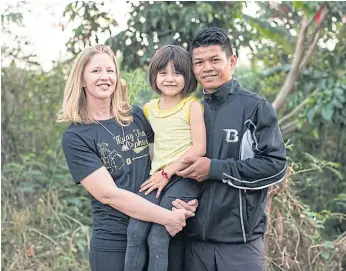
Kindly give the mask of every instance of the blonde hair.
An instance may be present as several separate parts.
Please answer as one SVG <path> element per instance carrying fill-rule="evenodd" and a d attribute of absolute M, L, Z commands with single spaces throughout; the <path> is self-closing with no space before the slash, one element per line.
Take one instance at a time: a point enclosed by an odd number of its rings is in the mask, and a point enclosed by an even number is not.
<path fill-rule="evenodd" d="M 109 47 L 104 45 L 96 45 L 86 49 L 77 56 L 74 62 L 64 89 L 64 95 L 62 107 L 58 115 L 57 122 L 69 122 L 86 124 L 95 122 L 87 108 L 87 99 L 82 86 L 82 78 L 85 66 L 92 57 L 97 54 L 108 54 L 112 59 L 115 65 L 116 79 L 116 83 L 115 90 L 111 98 L 111 114 L 118 123 L 122 125 L 127 125 L 131 123 L 133 119 L 131 111 L 131 107 L 128 96 L 128 92 L 125 80 L 120 78 L 119 70 L 115 55 Z"/>

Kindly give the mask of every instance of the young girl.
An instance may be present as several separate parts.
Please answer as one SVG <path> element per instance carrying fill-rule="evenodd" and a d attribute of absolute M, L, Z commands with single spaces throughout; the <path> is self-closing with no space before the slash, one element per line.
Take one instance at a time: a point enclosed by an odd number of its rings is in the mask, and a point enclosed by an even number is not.
<path fill-rule="evenodd" d="M 66 84 L 62 108 L 57 120 L 72 123 L 62 135 L 62 144 L 67 163 L 76 184 L 80 184 L 89 192 L 93 209 L 93 232 L 90 244 L 90 265 L 92 271 L 124 271 L 124 265 L 128 222 L 130 217 L 161 224 L 173 235 L 180 231 L 185 224 L 185 218 L 187 213 L 180 210 L 171 212 L 144 199 L 133 192 L 137 192 L 143 182 L 148 178 L 150 169 L 149 144 L 153 138 L 153 133 L 140 108 L 129 104 L 126 88 L 121 84 L 119 72 L 115 56 L 108 46 L 96 45 L 83 51 L 77 56 Z"/>
<path fill-rule="evenodd" d="M 198 182 L 191 179 L 184 179 L 173 174 L 184 168 L 183 159 L 192 156 L 204 156 L 206 151 L 206 135 L 202 104 L 194 98 L 189 96 L 196 90 L 197 82 L 193 74 L 190 56 L 184 48 L 177 46 L 165 46 L 157 51 L 151 60 L 149 68 L 149 79 L 151 87 L 162 97 L 151 101 L 144 106 L 144 114 L 151 125 L 155 135 L 154 146 L 154 151 L 151 170 L 151 178 L 141 185 L 140 193 L 145 192 L 143 196 L 165 208 L 172 209 L 172 199 L 178 198 L 187 201 L 199 197 L 200 190 Z M 144 270 L 147 258 L 146 253 L 148 242 L 149 250 L 149 262 L 148 271 L 164 271 L 168 269 L 168 252 L 170 237 L 165 228 L 158 224 L 151 224 L 131 218 L 128 229 L 128 240 L 125 261 L 125 271 Z M 182 262 L 169 265 L 170 270 L 180 270 Z M 183 253 L 183 249 L 176 253 Z M 173 256 L 179 258 L 178 254 Z"/>

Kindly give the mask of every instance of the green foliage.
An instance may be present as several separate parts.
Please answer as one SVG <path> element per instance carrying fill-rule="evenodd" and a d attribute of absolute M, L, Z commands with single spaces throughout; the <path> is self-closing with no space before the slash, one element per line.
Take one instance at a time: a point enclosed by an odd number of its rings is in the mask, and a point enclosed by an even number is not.
<path fill-rule="evenodd" d="M 318 93 L 318 94 L 311 97 L 309 102 L 310 107 L 306 109 L 306 116 L 309 123 L 311 124 L 315 121 L 320 122 L 320 121 L 329 122 L 333 121 L 333 117 L 335 118 L 335 122 L 345 124 L 346 112 L 346 84 L 342 83 L 342 81 L 336 81 L 336 83 L 333 79 L 329 78 L 321 81 L 318 87 L 324 90 Z M 345 83 L 346 76 L 344 78 Z"/>
<path fill-rule="evenodd" d="M 157 96 L 156 92 L 152 91 L 147 78 L 148 76 L 146 72 L 141 69 L 136 69 L 136 70 L 129 72 L 125 72 L 122 77 L 127 82 L 129 90 L 129 94 L 131 103 L 136 104 L 142 107 L 145 103 L 152 99 L 153 99 Z"/>
<path fill-rule="evenodd" d="M 269 192 L 269 196 L 267 205 L 268 223 L 268 229 L 265 236 L 265 244 L 268 266 L 268 270 L 338 270 L 337 267 L 342 265 L 343 261 L 343 247 L 346 241 L 345 234 L 340 235 L 340 237 L 332 241 L 326 241 L 321 234 L 321 233 L 328 221 L 334 217 L 340 219 L 344 219 L 344 215 L 337 214 L 333 214 L 327 210 L 319 212 L 313 211 L 310 206 L 303 203 L 296 194 L 294 184 L 291 180 L 290 175 L 296 173 L 291 165 L 288 169 L 287 180 L 282 184 L 274 186 Z"/>
<path fill-rule="evenodd" d="M 2 171 L 2 181 L 1 185 L 2 195 L 1 200 L 2 230 L 2 267 L 6 270 L 13 268 L 17 270 L 87 270 L 88 266 L 87 258 L 88 250 L 88 242 L 90 238 L 91 212 L 89 200 L 84 190 L 71 186 L 72 180 L 60 150 L 56 153 L 45 153 L 43 150 L 38 158 L 33 154 L 23 155 L 19 161 L 5 164 Z"/>
<path fill-rule="evenodd" d="M 63 14 L 64 16 L 69 18 L 69 23 L 73 23 L 76 22 L 78 26 L 74 30 L 74 37 L 71 38 L 67 45 L 67 50 L 73 54 L 77 54 L 88 46 L 93 45 L 99 43 L 99 35 L 106 34 L 111 35 L 113 28 L 118 25 L 116 21 L 106 12 L 104 10 L 104 2 L 98 2 L 98 3 L 91 1 L 86 2 L 80 1 L 75 1 L 75 2 L 68 4 Z"/>
<path fill-rule="evenodd" d="M 193 36 L 204 27 L 211 26 L 216 26 L 228 28 L 231 35 L 233 35 L 239 44 L 239 32 L 237 27 L 241 28 L 242 22 L 233 20 L 241 17 L 242 6 L 241 2 L 197 2 L 193 1 L 189 2 L 148 2 L 142 1 L 137 4 L 131 2 L 131 16 L 127 23 L 129 27 L 114 37 L 111 37 L 107 42 L 112 48 L 116 49 L 120 48 L 125 58 L 122 66 L 131 69 L 146 66 L 156 49 L 164 45 L 170 44 L 181 45 L 188 49 L 188 44 Z"/>
<path fill-rule="evenodd" d="M 129 2 L 130 8 L 130 16 L 127 22 L 128 28 L 114 36 L 110 36 L 106 42 L 115 51 L 120 50 L 125 57 L 122 63 L 123 68 L 134 69 L 146 65 L 158 47 L 168 44 L 174 44 L 183 46 L 187 48 L 191 38 L 201 29 L 208 26 L 216 26 L 228 29 L 234 40 L 236 46 L 248 44 L 247 29 L 242 20 L 242 2 L 200 2 L 196 1 L 182 2 L 173 2 L 165 1 L 161 2 L 149 1 L 141 1 L 139 2 Z M 79 31 L 75 31 L 74 36 L 69 43 L 69 47 L 73 47 L 77 40 L 87 40 L 87 36 Z M 82 17 L 85 24 L 90 24 L 91 17 L 87 16 L 82 16 L 74 12 L 73 19 L 77 16 Z M 99 9 L 99 4 L 93 7 L 95 12 Z M 101 27 L 99 31 L 104 31 L 108 26 Z M 70 5 L 66 8 L 70 10 Z M 86 8 L 87 4 L 82 5 Z M 74 53 L 78 53 L 77 49 Z"/>
<path fill-rule="evenodd" d="M 2 138 L 3 142 L 2 153 L 3 161 L 15 160 L 22 154 L 29 153 L 40 154 L 42 149 L 51 152 L 55 152 L 57 147 L 57 143 L 60 139 L 60 135 L 55 130 L 56 113 L 58 112 L 61 105 L 63 91 L 66 78 L 65 79 L 64 67 L 60 65 L 48 74 L 41 71 L 33 71 L 20 69 L 14 63 L 8 68 L 3 68 L 1 72 L 2 76 L 1 84 L 2 92 L 1 94 L 3 103 L 2 112 Z"/>
<path fill-rule="evenodd" d="M 340 16 L 346 12 L 344 3 L 328 2 L 283 2 L 279 4 L 271 2 L 259 2 L 261 16 L 259 21 L 269 23 L 271 27 L 284 29 L 290 33 L 291 38 L 283 34 L 281 39 L 273 37 L 278 31 L 271 31 L 273 36 L 266 36 L 268 41 L 259 46 L 253 48 L 253 58 L 252 62 L 265 69 L 258 69 L 257 76 L 250 76 L 250 86 L 255 86 L 254 90 L 273 101 L 278 91 L 282 87 L 286 75 L 291 68 L 292 55 L 295 42 L 300 29 L 300 22 L 303 14 L 307 15 L 309 20 L 313 20 L 315 14 L 322 6 L 327 5 L 329 12 L 323 26 L 317 48 L 305 69 L 301 73 L 299 81 L 295 82 L 295 89 L 279 113 L 280 118 L 287 115 L 295 109 L 310 95 L 307 102 L 297 116 L 292 118 L 292 123 L 298 123 L 299 130 L 294 133 L 284 134 L 295 146 L 292 158 L 304 167 L 311 166 L 311 170 L 301 172 L 297 178 L 292 177 L 299 195 L 304 202 L 319 212 L 326 210 L 337 213 L 344 213 L 341 207 L 344 202 L 339 194 L 346 189 L 344 180 L 346 171 L 344 165 L 346 158 L 344 154 L 346 145 L 345 136 L 345 126 L 346 114 L 345 109 L 346 83 L 345 78 L 346 62 L 345 55 L 346 45 L 345 25 Z M 331 216 L 325 222 L 324 227 L 321 231 L 324 237 L 330 240 L 345 232 L 346 224 Z M 302 155 L 307 152 L 320 159 L 316 165 L 308 165 L 311 161 Z M 328 169 L 316 172 L 316 168 L 326 167 L 327 160 L 340 165 L 340 168 L 328 167 Z M 261 28 L 260 23 L 253 26 Z M 285 45 L 290 43 L 290 49 Z M 247 72 L 243 77 L 249 76 Z M 261 44 L 257 39 L 257 45 Z M 314 91 L 318 92 L 311 95 Z M 315 21 L 311 22 L 316 25 Z"/>
<path fill-rule="evenodd" d="M 268 201 L 266 210 L 268 218 L 268 228 L 265 237 L 265 247 L 267 255 L 268 270 L 341 270 L 343 264 L 345 264 L 344 257 L 344 247 L 346 243 L 346 238 L 345 233 L 340 233 L 337 238 L 328 240 L 323 236 L 326 226 L 330 227 L 330 222 L 336 220 L 345 221 L 346 215 L 341 213 L 333 213 L 327 208 L 320 211 L 313 210 L 310 205 L 304 203 L 300 197 L 301 191 L 297 190 L 297 179 L 303 179 L 305 172 L 314 172 L 315 176 L 324 170 L 339 168 L 338 164 L 325 161 L 319 159 L 306 153 L 305 156 L 311 164 L 296 163 L 290 156 L 295 152 L 295 148 L 288 141 L 287 146 L 289 151 L 288 156 L 289 164 L 286 179 L 284 182 L 269 189 Z"/>
<path fill-rule="evenodd" d="M 2 229 L 2 267 L 6 270 L 88 270 L 87 256 L 91 222 L 91 210 L 90 201 L 85 191 L 77 186 L 73 186 L 73 182 L 62 153 L 60 142 L 61 135 L 67 124 L 56 124 L 56 115 L 61 105 L 63 91 L 66 79 L 67 64 L 58 65 L 49 73 L 21 69 L 13 62 L 11 66 L 3 68 L 1 84 L 2 92 L 2 162 L 1 202 Z"/>

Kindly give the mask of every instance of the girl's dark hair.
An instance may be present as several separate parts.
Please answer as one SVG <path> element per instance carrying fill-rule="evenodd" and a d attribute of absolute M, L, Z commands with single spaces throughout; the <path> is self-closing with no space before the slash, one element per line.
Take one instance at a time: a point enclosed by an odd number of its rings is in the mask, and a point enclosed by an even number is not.
<path fill-rule="evenodd" d="M 233 48 L 235 52 L 235 48 L 232 43 L 228 36 L 228 34 L 227 30 L 221 28 L 215 27 L 212 27 L 201 30 L 192 41 L 190 48 L 190 53 L 192 56 L 192 50 L 195 48 L 203 47 L 213 45 L 220 45 L 222 49 L 226 54 L 227 57 L 233 55 Z"/>
<path fill-rule="evenodd" d="M 192 67 L 192 63 L 191 59 L 187 50 L 182 47 L 174 45 L 167 45 L 157 50 L 150 62 L 149 67 L 149 81 L 151 86 L 153 90 L 160 94 L 162 94 L 156 83 L 156 79 L 159 71 L 165 68 L 170 61 L 173 65 L 175 70 L 182 74 L 184 78 L 185 85 L 182 91 L 182 96 L 187 97 L 195 91 L 197 87 L 197 81 L 193 73 Z"/>

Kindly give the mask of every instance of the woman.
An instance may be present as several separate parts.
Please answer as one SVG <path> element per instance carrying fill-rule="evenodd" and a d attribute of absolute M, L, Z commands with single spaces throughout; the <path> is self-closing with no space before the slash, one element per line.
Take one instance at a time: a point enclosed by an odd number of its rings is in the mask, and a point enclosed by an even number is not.
<path fill-rule="evenodd" d="M 158 206 L 133 193 L 139 191 L 141 184 L 149 178 L 150 163 L 149 152 L 149 143 L 153 141 L 153 133 L 140 108 L 129 104 L 126 88 L 121 82 L 118 67 L 114 53 L 106 46 L 100 44 L 82 51 L 75 61 L 66 84 L 62 108 L 57 120 L 73 123 L 67 128 L 62 137 L 62 144 L 68 166 L 76 184 L 81 184 L 90 194 L 93 210 L 93 233 L 90 245 L 90 263 L 92 271 L 123 270 L 124 266 L 126 243 L 126 234 L 128 223 L 130 217 L 163 225 L 172 236 L 182 230 L 186 218 L 194 215 L 196 208 L 196 201 L 192 201 L 187 204 L 177 199 L 173 204 L 177 209 L 171 211 Z"/>

